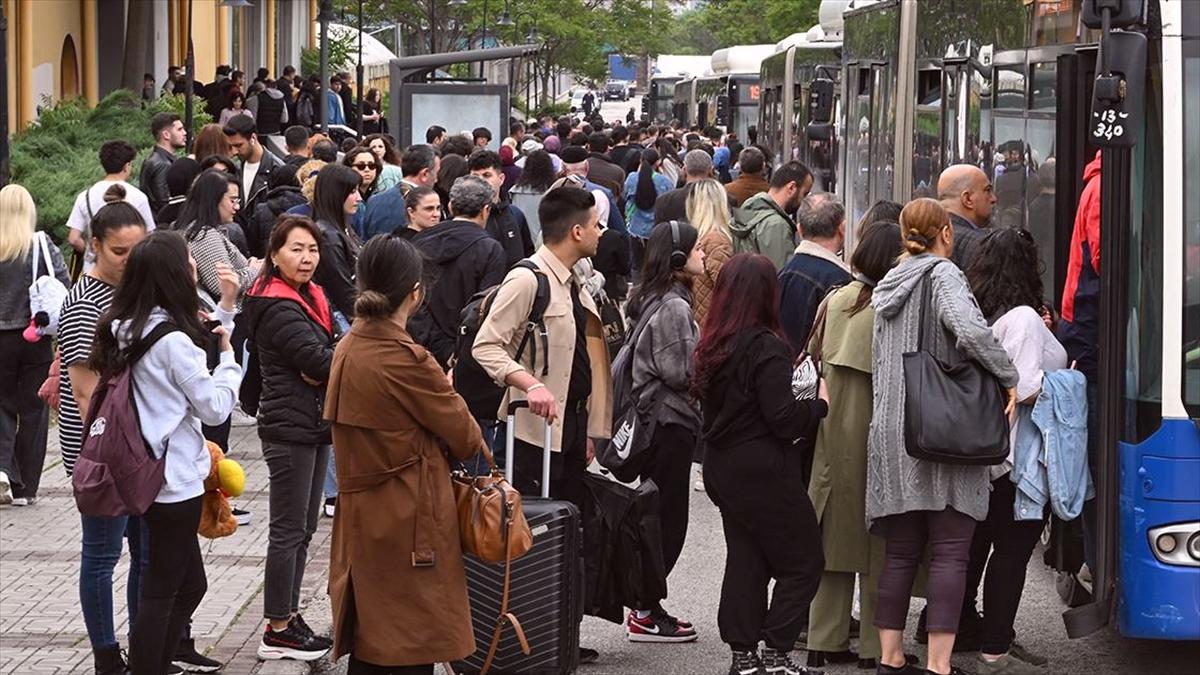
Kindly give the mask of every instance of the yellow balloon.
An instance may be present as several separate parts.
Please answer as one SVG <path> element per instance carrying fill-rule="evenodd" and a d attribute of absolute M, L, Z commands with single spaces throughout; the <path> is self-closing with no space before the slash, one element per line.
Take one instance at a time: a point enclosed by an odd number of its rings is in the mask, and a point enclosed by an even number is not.
<path fill-rule="evenodd" d="M 234 460 L 226 458 L 222 460 L 218 463 L 218 475 L 222 489 L 232 497 L 238 497 L 243 493 L 245 485 L 245 473 L 239 463 Z"/>

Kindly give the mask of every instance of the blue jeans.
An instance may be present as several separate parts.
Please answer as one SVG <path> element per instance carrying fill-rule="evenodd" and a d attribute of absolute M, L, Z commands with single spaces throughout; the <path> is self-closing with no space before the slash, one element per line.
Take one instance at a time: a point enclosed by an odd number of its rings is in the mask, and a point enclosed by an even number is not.
<path fill-rule="evenodd" d="M 328 459 L 326 466 L 323 491 L 325 498 L 336 498 L 338 493 L 334 452 L 333 446 L 329 445 Z"/>
<path fill-rule="evenodd" d="M 139 517 L 97 517 L 81 516 L 82 528 L 82 548 L 79 584 L 81 606 L 89 638 L 94 650 L 119 647 L 115 631 L 112 594 L 114 569 L 121 556 L 123 539 L 128 538 L 131 561 L 127 587 L 127 602 L 130 627 L 134 622 L 138 608 L 142 580 L 148 558 L 148 538 L 144 522 Z"/>

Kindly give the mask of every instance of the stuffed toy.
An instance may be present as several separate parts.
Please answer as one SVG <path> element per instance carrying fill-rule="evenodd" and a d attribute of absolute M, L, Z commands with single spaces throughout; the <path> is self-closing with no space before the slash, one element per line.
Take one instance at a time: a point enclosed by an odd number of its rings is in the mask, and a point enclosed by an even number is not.
<path fill-rule="evenodd" d="M 245 481 L 244 471 L 236 461 L 226 458 L 218 445 L 208 440 L 207 445 L 211 459 L 210 473 L 204 482 L 205 492 L 203 496 L 202 509 L 198 533 L 207 538 L 213 539 L 231 535 L 238 529 L 237 520 L 233 517 L 229 500 L 230 496 L 236 497 L 241 495 L 244 489 Z"/>

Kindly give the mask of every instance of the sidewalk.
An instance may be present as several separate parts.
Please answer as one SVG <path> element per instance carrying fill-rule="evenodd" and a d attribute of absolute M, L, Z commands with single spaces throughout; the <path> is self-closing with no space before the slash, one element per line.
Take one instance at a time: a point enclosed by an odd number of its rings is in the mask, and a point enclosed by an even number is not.
<path fill-rule="evenodd" d="M 0 674 L 59 673 L 91 673 L 91 651 L 79 603 L 80 520 L 57 448 L 57 430 L 52 428 L 43 481 L 37 503 L 28 507 L 0 507 Z M 263 627 L 261 594 L 267 544 L 268 474 L 254 427 L 233 429 L 230 457 L 239 461 L 247 473 L 246 493 L 234 503 L 252 512 L 253 522 L 224 540 L 200 539 L 208 581 L 208 594 L 194 615 L 193 634 L 199 651 L 228 664 L 222 672 L 234 675 L 308 673 L 308 665 L 290 662 L 258 662 L 255 653 Z M 318 597 L 323 601 L 308 616 L 318 633 L 328 628 L 325 593 L 332 519 L 322 518 L 309 551 L 302 605 Z M 121 646 L 127 647 L 128 626 L 125 593 L 129 559 L 124 555 L 114 574 L 113 608 Z"/>

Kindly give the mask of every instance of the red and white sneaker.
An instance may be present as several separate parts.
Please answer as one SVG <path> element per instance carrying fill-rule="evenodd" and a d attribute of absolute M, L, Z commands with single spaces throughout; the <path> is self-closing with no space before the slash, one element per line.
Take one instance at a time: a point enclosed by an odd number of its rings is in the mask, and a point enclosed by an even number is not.
<path fill-rule="evenodd" d="M 689 623 L 685 627 L 685 622 L 672 621 L 665 613 L 653 613 L 644 618 L 638 618 L 636 612 L 630 612 L 626 624 L 628 641 L 639 642 L 653 642 L 676 643 L 696 641 L 698 635 Z"/>

